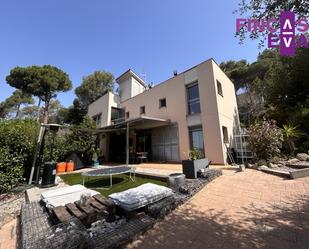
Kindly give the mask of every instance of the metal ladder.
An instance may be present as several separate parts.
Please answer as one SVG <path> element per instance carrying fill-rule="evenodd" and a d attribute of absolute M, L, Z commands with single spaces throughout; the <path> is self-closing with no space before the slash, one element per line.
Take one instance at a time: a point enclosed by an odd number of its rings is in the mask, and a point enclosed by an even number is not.
<path fill-rule="evenodd" d="M 225 145 L 228 157 L 231 163 L 231 164 L 235 164 L 235 161 L 231 152 L 229 148 L 228 148 L 226 143 L 223 144 Z"/>

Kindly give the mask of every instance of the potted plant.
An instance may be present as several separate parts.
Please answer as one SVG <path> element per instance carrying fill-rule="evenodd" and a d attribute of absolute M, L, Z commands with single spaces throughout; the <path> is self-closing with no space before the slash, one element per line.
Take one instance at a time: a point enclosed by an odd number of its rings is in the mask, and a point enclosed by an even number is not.
<path fill-rule="evenodd" d="M 203 169 L 207 168 L 208 167 L 210 163 L 208 159 L 206 158 L 202 158 L 202 154 L 200 150 L 197 148 L 193 148 L 189 153 L 189 159 L 187 160 L 182 160 L 182 164 L 183 172 L 186 176 L 186 178 L 193 179 L 197 178 L 197 173 Z"/>
<path fill-rule="evenodd" d="M 95 167 L 99 166 L 98 156 L 99 152 L 99 149 L 97 149 L 93 147 L 92 150 L 92 166 Z"/>

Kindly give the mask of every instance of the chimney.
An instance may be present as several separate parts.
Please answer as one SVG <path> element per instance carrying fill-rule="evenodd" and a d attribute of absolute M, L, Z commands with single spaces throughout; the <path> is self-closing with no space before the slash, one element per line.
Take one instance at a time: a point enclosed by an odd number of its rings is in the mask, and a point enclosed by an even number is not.
<path fill-rule="evenodd" d="M 178 74 L 177 70 L 174 70 L 173 73 L 174 76 L 177 76 Z"/>

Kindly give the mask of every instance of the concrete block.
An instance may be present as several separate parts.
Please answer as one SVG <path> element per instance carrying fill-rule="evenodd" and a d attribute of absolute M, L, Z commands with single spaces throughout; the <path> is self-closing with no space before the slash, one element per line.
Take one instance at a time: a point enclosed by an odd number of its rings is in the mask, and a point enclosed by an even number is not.
<path fill-rule="evenodd" d="M 309 176 L 309 168 L 305 168 L 307 169 L 300 169 L 295 171 L 291 171 L 290 174 L 291 178 L 294 179 L 300 178 L 304 177 Z"/>

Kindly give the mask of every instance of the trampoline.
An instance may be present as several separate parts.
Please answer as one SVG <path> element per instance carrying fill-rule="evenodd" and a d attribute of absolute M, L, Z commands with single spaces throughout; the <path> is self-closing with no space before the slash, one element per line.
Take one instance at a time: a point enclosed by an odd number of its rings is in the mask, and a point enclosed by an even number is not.
<path fill-rule="evenodd" d="M 109 188 L 111 188 L 113 183 L 112 179 L 113 175 L 116 175 L 129 173 L 129 177 L 132 182 L 136 181 L 135 180 L 135 168 L 130 167 L 126 166 L 116 166 L 118 167 L 114 167 L 99 169 L 90 171 L 82 173 L 81 175 L 82 177 L 83 185 L 85 185 L 85 179 L 86 177 L 88 181 L 90 177 L 107 176 L 111 177 L 110 178 L 110 184 Z"/>

